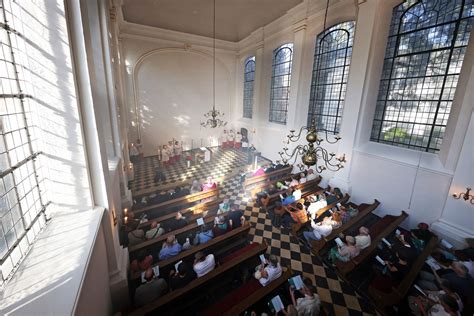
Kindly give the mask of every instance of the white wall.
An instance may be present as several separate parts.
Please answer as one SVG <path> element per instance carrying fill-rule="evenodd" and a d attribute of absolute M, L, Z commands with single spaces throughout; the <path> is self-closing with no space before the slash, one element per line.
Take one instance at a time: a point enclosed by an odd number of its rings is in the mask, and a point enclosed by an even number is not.
<path fill-rule="evenodd" d="M 185 149 L 203 146 L 216 146 L 218 142 L 218 135 L 215 130 L 201 127 L 200 122 L 204 121 L 203 114 L 209 111 L 213 105 L 212 55 L 190 50 L 180 49 L 158 51 L 150 54 L 137 67 L 136 89 L 138 100 L 140 132 L 145 156 L 156 155 L 157 151 L 157 145 L 166 143 L 173 138 L 182 142 Z M 230 111 L 230 73 L 219 60 L 216 64 L 216 109 L 229 115 Z"/>

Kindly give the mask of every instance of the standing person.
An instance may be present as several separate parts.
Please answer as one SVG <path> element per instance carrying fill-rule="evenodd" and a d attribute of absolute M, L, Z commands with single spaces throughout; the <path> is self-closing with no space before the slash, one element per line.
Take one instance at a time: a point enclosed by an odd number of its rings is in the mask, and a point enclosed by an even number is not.
<path fill-rule="evenodd" d="M 168 147 L 167 145 L 163 145 L 161 151 L 161 159 L 163 166 L 165 166 L 169 165 L 170 157 Z"/>
<path fill-rule="evenodd" d="M 137 163 L 139 160 L 139 152 L 136 146 L 132 143 L 131 142 L 129 151 L 130 161 L 133 163 Z"/>
<path fill-rule="evenodd" d="M 224 149 L 227 147 L 227 140 L 228 136 L 227 133 L 227 129 L 226 131 L 224 128 L 223 133 L 221 136 L 221 148 Z"/>
<path fill-rule="evenodd" d="M 158 182 L 163 181 L 163 182 L 166 181 L 166 178 L 163 172 L 159 166 L 156 168 L 155 169 L 155 175 L 154 180 L 155 184 L 158 184 Z"/>
<path fill-rule="evenodd" d="M 241 136 L 240 132 L 237 132 L 235 137 L 234 148 L 237 149 L 241 149 L 242 135 Z"/>
<path fill-rule="evenodd" d="M 142 159 L 143 157 L 143 144 L 142 144 L 140 139 L 137 139 L 135 145 L 139 153 L 139 158 Z"/>
<path fill-rule="evenodd" d="M 233 130 L 231 129 L 227 135 L 227 145 L 229 148 L 233 148 L 234 146 L 235 135 Z"/>
<path fill-rule="evenodd" d="M 182 149 L 182 145 L 177 141 L 175 141 L 174 145 L 175 157 L 175 161 L 179 162 L 181 158 Z"/>
<path fill-rule="evenodd" d="M 167 144 L 169 159 L 170 164 L 174 164 L 175 160 L 174 145 L 173 141 L 168 141 L 168 146 Z"/>

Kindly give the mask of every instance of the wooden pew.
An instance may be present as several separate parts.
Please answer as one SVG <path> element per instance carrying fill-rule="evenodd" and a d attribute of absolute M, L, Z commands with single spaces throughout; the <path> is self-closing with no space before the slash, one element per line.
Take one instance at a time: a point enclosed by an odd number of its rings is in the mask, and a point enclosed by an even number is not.
<path fill-rule="evenodd" d="M 403 210 L 399 216 L 390 215 L 386 215 L 380 220 L 370 227 L 369 227 L 371 239 L 371 245 L 368 247 L 362 250 L 358 256 L 353 258 L 346 262 L 337 261 L 335 265 L 340 273 L 344 276 L 351 271 L 369 257 L 376 249 L 381 240 L 387 236 L 399 226 L 409 215 Z"/>
<path fill-rule="evenodd" d="M 386 293 L 380 291 L 371 286 L 370 285 L 368 291 L 370 295 L 374 300 L 376 304 L 380 309 L 397 304 L 405 297 L 419 273 L 425 262 L 426 258 L 430 255 L 437 245 L 438 241 L 438 237 L 433 234 L 426 246 L 413 263 L 410 268 L 410 272 L 406 275 L 400 284 L 396 287 L 392 287 L 392 292 Z"/>
<path fill-rule="evenodd" d="M 161 203 L 150 205 L 141 208 L 135 209 L 131 212 L 135 215 L 135 218 L 138 218 L 141 213 L 148 212 L 156 210 L 162 210 L 164 216 L 170 208 L 179 207 L 186 207 L 193 203 L 197 202 L 204 199 L 213 198 L 217 199 L 219 196 L 219 192 L 218 188 L 211 190 L 207 191 L 203 191 L 193 194 L 188 195 L 174 199 L 169 200 Z"/>
<path fill-rule="evenodd" d="M 253 176 L 245 179 L 243 186 L 246 190 L 253 186 L 258 185 L 263 183 L 264 184 L 272 180 L 281 179 L 279 178 L 284 178 L 289 174 L 290 174 L 293 168 L 294 167 L 290 165 L 285 167 L 271 172 L 260 176 Z"/>
<path fill-rule="evenodd" d="M 350 196 L 350 195 L 346 193 L 342 198 L 318 210 L 316 214 L 317 216 L 315 217 L 319 217 L 322 214 L 328 210 L 332 209 L 334 207 L 339 203 L 343 204 L 347 202 L 349 200 Z M 292 224 L 292 233 L 296 236 L 298 235 L 298 231 L 303 227 L 307 227 L 308 229 L 312 229 L 310 225 L 309 226 L 310 222 L 309 221 L 303 224 L 298 223 Z"/>
<path fill-rule="evenodd" d="M 247 309 L 277 289 L 292 276 L 292 272 L 290 268 L 284 268 L 281 276 L 265 286 L 262 286 L 256 279 L 252 278 L 235 290 L 227 294 L 227 295 L 204 310 L 197 313 L 198 316 L 206 316 L 235 315 L 239 315 Z"/>
<path fill-rule="evenodd" d="M 323 248 L 326 244 L 328 242 L 336 238 L 340 233 L 349 229 L 354 226 L 367 215 L 373 211 L 379 206 L 380 202 L 375 199 L 373 204 L 361 204 L 356 208 L 359 210 L 359 214 L 353 218 L 352 218 L 347 222 L 337 229 L 333 229 L 332 233 L 326 237 L 320 240 L 313 240 L 312 243 L 312 249 L 311 249 L 314 254 L 318 254 L 319 250 Z"/>
<path fill-rule="evenodd" d="M 182 228 L 169 232 L 160 236 L 160 237 L 145 241 L 133 246 L 129 246 L 129 253 L 133 253 L 142 249 L 151 248 L 155 249 L 156 247 L 158 251 L 161 249 L 162 243 L 170 236 L 175 234 L 176 238 L 183 236 L 187 236 L 188 234 L 193 233 L 200 229 L 200 227 L 197 222 L 193 222 Z M 214 223 L 214 215 L 204 217 L 204 224 Z"/>
<path fill-rule="evenodd" d="M 234 229 L 220 236 L 214 238 L 203 244 L 200 244 L 182 252 L 176 256 L 163 260 L 155 262 L 154 266 L 159 266 L 161 270 L 166 270 L 166 267 L 173 265 L 177 262 L 188 259 L 194 259 L 194 254 L 200 251 L 204 251 L 208 253 L 215 253 L 220 250 L 219 247 L 223 249 L 223 245 L 240 238 L 245 239 L 251 227 L 248 222 L 242 226 Z M 140 278 L 141 272 L 136 272 L 131 275 L 131 280 L 136 280 Z"/>
<path fill-rule="evenodd" d="M 213 270 L 205 275 L 190 282 L 189 284 L 182 288 L 175 290 L 144 306 L 136 309 L 128 315 L 144 315 L 150 313 L 171 303 L 178 300 L 192 291 L 202 287 L 212 280 L 237 267 L 246 261 L 264 253 L 268 246 L 265 239 L 262 244 L 258 244 L 252 247 L 247 251 L 234 258 L 234 259 L 218 266 Z"/>
<path fill-rule="evenodd" d="M 277 182 L 268 183 L 262 186 L 258 186 L 252 189 L 251 188 L 250 195 L 255 199 L 257 198 L 257 194 L 261 192 L 266 190 L 272 185 L 276 186 L 276 183 L 280 181 L 276 181 Z M 312 180 L 306 182 L 295 187 L 297 189 L 301 189 L 302 191 L 306 188 L 312 186 L 316 186 L 321 182 L 322 178 L 323 177 L 319 176 L 318 177 Z M 278 191 L 270 195 L 273 196 L 277 196 L 282 193 L 286 191 L 287 190 L 278 190 Z M 287 180 L 289 179 L 283 179 L 281 181 Z"/>
<path fill-rule="evenodd" d="M 192 207 L 179 211 L 182 215 L 186 217 L 199 215 L 204 211 L 210 209 L 218 208 L 219 204 L 223 202 L 223 198 L 214 200 L 198 204 Z M 172 211 L 172 213 L 148 220 L 147 222 L 142 223 L 138 225 L 138 229 L 148 230 L 151 222 L 155 221 L 161 225 L 166 224 L 166 222 L 170 220 L 175 217 L 176 213 Z"/>
<path fill-rule="evenodd" d="M 184 180 L 186 181 L 174 182 L 176 183 L 171 183 L 165 186 L 160 186 L 159 188 L 155 187 L 154 187 L 147 189 L 134 192 L 132 190 L 132 195 L 134 199 L 139 200 L 152 194 L 159 194 L 167 191 L 174 190 L 179 187 L 182 188 L 190 188 L 192 184 L 192 181 L 188 180 Z"/>
<path fill-rule="evenodd" d="M 326 190 L 318 186 L 320 180 L 319 179 L 315 179 L 314 181 L 318 180 L 316 181 L 318 182 L 308 182 L 308 184 L 302 184 L 300 188 L 302 192 L 301 199 L 303 199 L 311 195 L 316 194 L 316 195 L 321 193 Z M 285 191 L 284 189 L 284 191 L 280 191 L 272 194 L 270 196 L 269 207 L 266 207 L 271 209 L 274 207 L 274 203 L 280 199 L 280 194 Z"/>

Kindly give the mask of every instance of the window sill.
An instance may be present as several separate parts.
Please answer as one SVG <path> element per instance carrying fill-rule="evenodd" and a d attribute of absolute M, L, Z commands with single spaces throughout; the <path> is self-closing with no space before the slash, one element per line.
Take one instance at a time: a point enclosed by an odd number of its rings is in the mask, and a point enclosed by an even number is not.
<path fill-rule="evenodd" d="M 453 170 L 446 169 L 440 160 L 438 154 L 436 154 L 419 151 L 373 142 L 367 142 L 357 147 L 353 151 L 363 154 L 391 161 L 403 165 L 417 168 L 418 166 L 422 169 L 433 172 L 439 173 L 444 175 L 453 176 Z"/>
<path fill-rule="evenodd" d="M 10 315 L 14 314 L 23 315 L 70 315 L 74 314 L 92 252 L 101 223 L 104 208 L 97 208 L 92 210 L 82 211 L 63 209 L 55 214 L 44 230 L 38 237 L 27 256 L 11 279 L 7 283 L 1 292 L 0 309 L 2 315 Z"/>

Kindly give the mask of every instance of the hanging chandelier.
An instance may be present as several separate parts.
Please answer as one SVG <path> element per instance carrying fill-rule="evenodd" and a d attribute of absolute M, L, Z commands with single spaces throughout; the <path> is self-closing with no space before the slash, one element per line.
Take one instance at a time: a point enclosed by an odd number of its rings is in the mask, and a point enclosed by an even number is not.
<path fill-rule="evenodd" d="M 335 153 L 329 152 L 324 148 L 320 146 L 324 139 L 318 136 L 315 119 L 313 118 L 309 127 L 305 126 L 301 127 L 299 133 L 295 135 L 295 130 L 290 130 L 290 134 L 286 138 L 284 142 L 287 146 L 292 142 L 298 142 L 304 130 L 307 131 L 306 138 L 307 144 L 301 144 L 295 147 L 291 152 L 286 145 L 279 153 L 282 160 L 285 164 L 294 159 L 293 164 L 295 164 L 298 156 L 301 156 L 302 164 L 297 164 L 301 171 L 306 167 L 310 167 L 316 165 L 316 171 L 320 173 L 325 170 L 337 171 L 344 167 L 343 165 L 346 161 L 345 154 L 339 157 L 335 157 Z M 330 141 L 326 131 L 325 136 L 325 140 L 330 144 L 335 144 L 341 139 L 339 136 L 335 136 L 333 141 Z"/>
<path fill-rule="evenodd" d="M 213 101 L 212 110 L 204 114 L 205 120 L 204 122 L 201 122 L 201 126 L 211 128 L 215 128 L 227 125 L 227 123 L 224 119 L 224 113 L 222 113 L 215 108 L 216 101 L 215 90 L 215 82 L 216 48 L 216 12 L 215 14 L 216 8 L 216 0 L 214 0 L 213 5 Z"/>
<path fill-rule="evenodd" d="M 314 117 L 312 117 L 310 126 L 305 126 L 301 127 L 299 133 L 295 135 L 295 130 L 291 130 L 284 141 L 285 147 L 278 153 L 285 164 L 294 158 L 293 165 L 296 163 L 298 157 L 300 155 L 302 163 L 297 164 L 296 166 L 303 170 L 307 167 L 316 166 L 316 171 L 320 173 L 325 170 L 337 171 L 344 167 L 344 163 L 346 162 L 345 154 L 339 157 L 336 157 L 335 153 L 329 152 L 320 145 L 325 140 L 330 144 L 335 144 L 342 138 L 335 135 L 333 140 L 329 140 L 327 132 L 326 130 L 324 139 L 318 136 L 316 125 L 316 121 Z M 303 131 L 307 131 L 306 137 L 307 144 L 298 144 L 292 151 L 287 146 L 292 142 L 294 143 L 299 141 L 302 135 Z M 326 26 L 329 3 L 329 0 L 327 0 L 323 29 L 323 31 L 326 30 Z"/>

